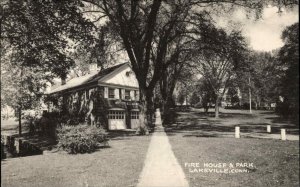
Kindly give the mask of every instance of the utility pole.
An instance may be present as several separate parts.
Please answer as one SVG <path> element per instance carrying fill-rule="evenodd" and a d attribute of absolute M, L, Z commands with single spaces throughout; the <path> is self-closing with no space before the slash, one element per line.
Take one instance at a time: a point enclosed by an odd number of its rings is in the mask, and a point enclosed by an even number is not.
<path fill-rule="evenodd" d="M 250 76 L 249 77 L 249 105 L 250 113 L 252 113 L 251 99 L 251 89 Z"/>
<path fill-rule="evenodd" d="M 19 137 L 21 137 L 22 133 L 22 123 L 21 125 L 22 121 L 21 119 L 22 117 L 22 99 L 20 98 L 19 97 L 18 106 L 19 104 L 18 109 L 18 114 L 19 130 Z M 23 67 L 21 64 L 21 73 L 20 71 L 21 84 L 19 88 L 19 92 L 22 97 L 22 94 L 21 94 L 23 90 L 22 91 L 23 85 Z"/>
<path fill-rule="evenodd" d="M 19 106 L 18 111 L 18 115 L 19 129 L 19 137 L 21 137 L 22 133 L 21 119 L 22 115 L 21 113 L 22 111 L 21 106 Z"/>

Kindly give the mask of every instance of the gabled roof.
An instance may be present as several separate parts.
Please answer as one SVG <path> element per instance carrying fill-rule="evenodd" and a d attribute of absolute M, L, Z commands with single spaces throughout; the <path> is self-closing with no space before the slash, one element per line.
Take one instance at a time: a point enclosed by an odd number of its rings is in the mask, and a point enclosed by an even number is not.
<path fill-rule="evenodd" d="M 60 86 L 55 88 L 54 89 L 49 91 L 48 94 L 51 94 L 60 92 L 65 90 L 74 88 L 82 86 L 87 84 L 96 83 L 98 80 L 103 78 L 117 70 L 125 65 L 130 65 L 127 63 L 123 63 L 118 65 L 110 67 L 111 68 L 104 69 L 99 72 L 91 73 L 93 74 L 88 74 L 84 76 L 74 78 L 66 82 L 66 84 Z"/>

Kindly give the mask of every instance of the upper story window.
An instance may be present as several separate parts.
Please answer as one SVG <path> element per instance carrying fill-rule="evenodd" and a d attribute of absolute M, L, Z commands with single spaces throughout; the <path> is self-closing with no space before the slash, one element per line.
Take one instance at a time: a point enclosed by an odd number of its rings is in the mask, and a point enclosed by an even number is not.
<path fill-rule="evenodd" d="M 109 98 L 115 98 L 115 89 L 111 88 L 108 89 L 108 94 Z"/>
<path fill-rule="evenodd" d="M 129 100 L 130 98 L 130 90 L 125 90 L 125 100 Z"/>

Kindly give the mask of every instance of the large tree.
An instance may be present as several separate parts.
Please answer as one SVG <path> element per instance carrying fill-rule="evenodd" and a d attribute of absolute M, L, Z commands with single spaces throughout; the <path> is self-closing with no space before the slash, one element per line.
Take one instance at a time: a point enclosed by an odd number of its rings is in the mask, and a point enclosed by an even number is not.
<path fill-rule="evenodd" d="M 19 59 L 16 63 L 21 66 L 38 66 L 43 67 L 43 70 L 51 72 L 64 79 L 69 69 L 75 62 L 67 55 L 79 44 L 77 43 L 81 41 L 90 41 L 85 43 L 91 44 L 93 38 L 91 32 L 94 27 L 92 23 L 86 19 L 85 20 L 80 12 L 79 8 L 82 4 L 77 1 L 54 1 L 56 0 L 44 1 L 39 0 L 37 1 L 30 0 L 20 2 L 7 0 L 2 3 L 2 8 L 1 37 L 1 41 L 5 40 L 14 52 L 23 59 Z"/>
<path fill-rule="evenodd" d="M 19 125 L 21 128 L 21 110 L 30 108 L 34 101 L 38 101 L 40 93 L 47 84 L 55 76 L 65 79 L 70 68 L 75 62 L 68 56 L 75 46 L 79 46 L 77 42 L 90 41 L 85 43 L 91 45 L 93 40 L 91 33 L 94 27 L 92 23 L 83 17 L 80 8 L 83 4 L 79 1 L 59 1 L 53 0 L 47 1 L 37 0 L 19 1 L 7 0 L 1 2 L 1 49 L 6 49 L 1 51 L 1 63 L 3 67 L 1 70 L 2 77 L 1 84 L 1 97 L 2 101 L 18 110 L 19 116 Z"/>
<path fill-rule="evenodd" d="M 281 94 L 284 99 L 284 105 L 286 106 L 285 110 L 294 116 L 294 117 L 299 118 L 299 24 L 298 22 L 290 26 L 285 29 L 282 34 L 282 38 L 284 42 L 284 46 L 280 49 L 278 58 L 279 60 L 285 68 L 284 76 L 282 78 L 282 87 Z"/>
<path fill-rule="evenodd" d="M 41 68 L 35 67 L 28 67 L 18 66 L 12 63 L 8 63 L 11 61 L 2 61 L 5 59 L 1 57 L 1 107 L 6 106 L 12 107 L 15 111 L 16 116 L 19 121 L 19 133 L 21 136 L 21 122 L 23 110 L 30 109 L 36 109 L 37 111 L 41 111 L 42 106 L 41 100 L 43 96 L 44 89 L 47 85 L 47 83 L 54 77 L 50 74 L 45 74 Z M 18 58 L 18 56 L 8 56 L 12 60 Z"/>
<path fill-rule="evenodd" d="M 201 107 L 203 107 L 205 113 L 208 113 L 209 108 L 215 100 L 216 96 L 215 97 L 215 93 L 212 88 L 210 82 L 209 84 L 208 80 L 203 77 L 201 77 L 197 82 L 195 86 L 195 88 L 194 93 L 195 93 L 199 96 Z"/>
<path fill-rule="evenodd" d="M 69 43 L 66 38 L 77 39 L 85 35 L 78 31 L 78 25 L 85 25 L 79 31 L 83 31 L 90 32 L 91 25 L 86 23 L 84 13 L 88 14 L 93 13 L 97 15 L 93 21 L 95 26 L 101 27 L 103 22 L 108 22 L 111 26 L 111 30 L 117 37 L 121 39 L 121 43 L 128 55 L 130 62 L 138 80 L 140 89 L 141 113 L 141 124 L 147 126 L 150 121 L 153 92 L 154 87 L 160 79 L 161 75 L 165 73 L 169 64 L 166 59 L 168 48 L 174 40 L 186 33 L 192 21 L 195 14 L 201 12 L 206 14 L 219 12 L 224 8 L 240 6 L 256 10 L 257 13 L 260 13 L 264 4 L 270 0 L 262 1 L 226 0 L 218 1 L 196 0 L 181 0 L 171 1 L 153 0 L 149 1 L 141 0 L 133 0 L 129 1 L 121 0 L 76 0 L 60 1 L 54 0 L 46 1 L 34 0 L 21 2 L 7 1 L 3 3 L 5 12 L 10 12 L 8 21 L 3 24 L 7 32 L 17 33 L 10 38 L 17 38 L 12 42 L 18 42 L 18 36 L 23 36 L 28 42 L 20 48 L 20 54 L 24 53 L 22 49 L 37 51 L 43 51 L 43 54 L 51 54 L 52 58 L 45 58 L 41 55 L 34 59 L 43 59 L 47 68 L 64 78 L 67 69 L 73 62 L 68 59 L 64 49 Z M 39 33 L 34 37 L 27 37 L 27 33 Z M 40 42 L 31 43 L 32 39 Z M 41 42 L 43 47 L 35 47 L 41 45 Z M 90 6 L 92 9 L 85 9 Z M 52 44 L 60 45 L 58 47 Z M 45 49 L 50 52 L 44 52 Z M 28 56 L 36 56 L 34 55 L 25 55 Z M 287 1 L 279 1 L 285 3 Z M 14 30 L 14 27 L 19 29 Z"/>
<path fill-rule="evenodd" d="M 173 95 L 174 91 L 178 86 L 178 82 L 179 83 L 186 85 L 189 83 L 193 82 L 193 73 L 191 63 L 192 57 L 193 59 L 192 52 L 193 52 L 192 47 L 187 43 L 191 42 L 186 42 L 183 44 L 177 44 L 175 48 L 173 45 L 174 51 L 170 49 L 172 56 L 171 54 L 168 60 L 170 64 L 167 68 L 164 74 L 163 73 L 159 82 L 160 93 L 162 100 L 162 108 L 164 120 L 164 123 L 167 123 L 169 119 L 170 109 L 172 106 L 173 108 L 175 103 Z M 186 89 L 185 87 L 185 91 L 187 91 Z"/>
<path fill-rule="evenodd" d="M 245 41 L 240 32 L 234 31 L 228 34 L 224 30 L 216 28 L 212 26 L 205 32 L 207 33 L 204 39 L 199 44 L 199 49 L 197 57 L 195 59 L 196 66 L 198 71 L 203 77 L 206 83 L 210 85 L 210 88 L 214 94 L 215 108 L 215 117 L 217 118 L 219 115 L 219 105 L 223 96 L 231 81 L 236 75 L 236 71 L 241 68 L 246 64 L 247 49 L 247 45 Z"/>
<path fill-rule="evenodd" d="M 242 6 L 249 10 L 256 10 L 256 13 L 260 14 L 263 6 L 268 1 L 257 1 L 229 0 L 216 1 L 196 0 L 183 0 L 170 1 L 154 0 L 150 1 L 138 0 L 125 1 L 119 0 L 82 0 L 88 5 L 93 5 L 93 12 L 99 13 L 99 20 L 101 17 L 111 23 L 115 32 L 119 35 L 130 60 L 133 70 L 137 77 L 140 89 L 141 115 L 140 117 L 142 126 L 147 126 L 151 116 L 153 91 L 161 76 L 166 72 L 168 65 L 166 58 L 168 50 L 173 41 L 186 34 L 193 22 L 193 17 L 199 13 L 209 14 L 219 12 L 224 8 L 228 9 L 237 6 Z"/>
<path fill-rule="evenodd" d="M 269 105 L 272 103 L 277 101 L 280 93 L 280 87 L 279 83 L 283 73 L 281 66 L 276 58 L 276 53 L 266 52 L 258 52 L 252 51 L 249 56 L 249 64 L 247 64 L 247 69 L 239 72 L 237 77 L 235 80 L 236 85 L 240 90 L 243 94 L 249 103 L 249 88 L 252 95 L 252 100 L 255 104 L 255 108 L 261 107 L 263 103 Z"/>

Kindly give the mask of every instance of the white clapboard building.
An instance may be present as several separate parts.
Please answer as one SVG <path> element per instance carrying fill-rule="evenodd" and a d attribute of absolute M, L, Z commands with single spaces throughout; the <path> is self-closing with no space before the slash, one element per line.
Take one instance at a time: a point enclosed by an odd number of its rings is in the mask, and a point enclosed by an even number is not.
<path fill-rule="evenodd" d="M 100 122 L 109 130 L 134 129 L 138 127 L 139 119 L 139 89 L 136 77 L 129 64 L 130 63 L 124 63 L 109 68 L 98 71 L 90 71 L 90 73 L 84 76 L 78 77 L 71 79 L 64 84 L 54 88 L 49 91 L 48 94 L 51 98 L 55 98 L 50 102 L 48 102 L 49 110 L 50 112 L 54 110 L 65 110 L 66 113 L 80 116 L 83 114 L 89 119 L 89 123 L 94 124 Z M 65 108 L 61 106 L 65 104 Z M 95 66 L 94 69 L 98 69 Z"/>

